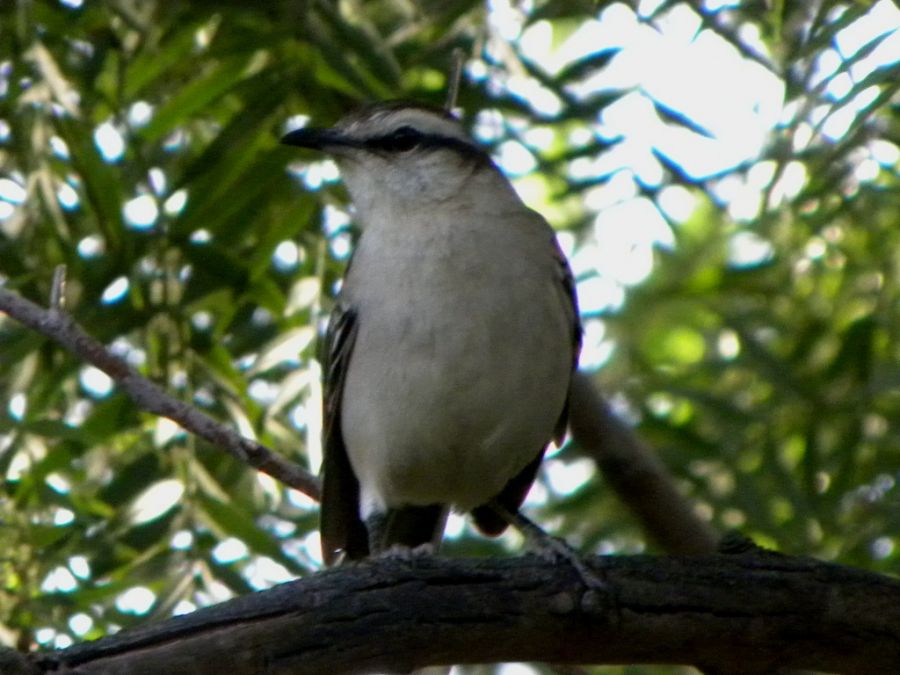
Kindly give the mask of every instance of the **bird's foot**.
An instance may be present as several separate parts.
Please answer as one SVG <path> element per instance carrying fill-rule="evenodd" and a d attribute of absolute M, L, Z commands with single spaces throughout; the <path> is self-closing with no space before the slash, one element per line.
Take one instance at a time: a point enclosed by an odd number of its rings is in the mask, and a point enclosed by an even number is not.
<path fill-rule="evenodd" d="M 607 590 L 609 585 L 586 565 L 580 553 L 563 539 L 549 534 L 534 522 L 519 512 L 511 512 L 496 502 L 491 505 L 498 514 L 525 537 L 528 548 L 536 555 L 546 561 L 555 563 L 561 560 L 565 561 L 575 570 L 583 584 L 590 590 Z"/>
<path fill-rule="evenodd" d="M 529 548 L 541 559 L 551 563 L 557 563 L 561 561 L 567 562 L 575 571 L 584 585 L 590 590 L 608 590 L 608 585 L 601 577 L 588 567 L 580 553 L 563 539 L 549 534 L 530 521 L 529 521 L 537 530 L 536 534 L 528 538 Z"/>
<path fill-rule="evenodd" d="M 412 548 L 399 544 L 395 544 L 377 553 L 371 557 L 378 558 L 386 558 L 395 560 L 410 561 L 432 556 L 436 554 L 436 547 L 431 543 L 424 543 Z"/>

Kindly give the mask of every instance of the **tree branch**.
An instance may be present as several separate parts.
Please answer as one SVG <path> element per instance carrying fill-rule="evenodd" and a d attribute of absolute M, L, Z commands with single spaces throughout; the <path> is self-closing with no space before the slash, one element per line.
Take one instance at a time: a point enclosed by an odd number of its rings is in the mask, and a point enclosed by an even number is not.
<path fill-rule="evenodd" d="M 572 384 L 569 422 L 572 436 L 585 454 L 595 459 L 612 488 L 627 507 L 636 515 L 647 535 L 670 554 L 705 554 L 715 551 L 718 535 L 712 526 L 696 514 L 690 501 L 678 491 L 670 474 L 652 450 L 636 436 L 632 429 L 618 418 L 599 394 L 588 376 L 578 372 Z"/>
<path fill-rule="evenodd" d="M 607 591 L 585 588 L 572 566 L 536 558 L 461 560 L 423 556 L 410 559 L 383 558 L 341 567 L 150 626 L 32 658 L 41 672 L 157 675 L 162 671 L 219 674 L 290 673 L 319 674 L 405 671 L 430 664 L 514 661 L 611 664 L 634 663 L 702 664 L 704 668 L 731 674 L 774 672 L 781 667 L 876 675 L 894 673 L 900 660 L 900 582 L 872 573 L 804 558 L 787 557 L 750 547 L 739 554 L 676 558 L 625 556 L 589 558 L 585 561 L 607 585 Z"/>
<path fill-rule="evenodd" d="M 642 557 L 597 558 L 589 561 L 596 575 L 606 580 L 608 591 L 584 588 L 572 567 L 536 559 L 459 561 L 419 558 L 410 561 L 378 560 L 334 570 L 158 624 L 19 663 L 20 671 L 130 673 L 189 672 L 218 674 L 224 667 L 242 673 L 271 672 L 346 673 L 384 669 L 407 670 L 429 664 L 532 660 L 562 663 L 690 663 L 727 673 L 765 673 L 780 667 L 891 674 L 900 660 L 900 583 L 867 572 L 737 547 L 741 555 L 673 559 Z M 716 536 L 710 526 L 696 516 L 653 454 L 611 411 L 585 375 L 578 375 L 573 385 L 571 424 L 574 438 L 596 459 L 621 497 L 640 518 L 648 533 L 670 551 L 710 551 Z M 319 482 L 307 472 L 169 395 L 110 352 L 58 308 L 46 310 L 0 286 L 0 309 L 110 375 L 142 410 L 164 416 L 269 475 L 317 499 Z"/>
<path fill-rule="evenodd" d="M 298 465 L 283 458 L 258 442 L 245 438 L 194 407 L 170 396 L 159 386 L 142 376 L 124 360 L 111 353 L 106 347 L 89 335 L 66 313 L 57 308 L 45 309 L 0 286 L 0 310 L 37 332 L 55 341 L 86 362 L 93 365 L 111 377 L 140 409 L 172 420 L 188 431 L 227 451 L 238 459 L 315 499 L 319 498 L 320 488 L 318 479 Z"/>

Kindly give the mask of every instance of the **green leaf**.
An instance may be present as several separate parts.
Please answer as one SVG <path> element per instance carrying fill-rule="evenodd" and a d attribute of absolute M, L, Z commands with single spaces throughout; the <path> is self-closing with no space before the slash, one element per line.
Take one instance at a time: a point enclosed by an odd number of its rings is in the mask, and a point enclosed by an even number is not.
<path fill-rule="evenodd" d="M 147 142 L 155 141 L 181 127 L 186 125 L 197 115 L 217 102 L 247 76 L 249 62 L 247 56 L 241 55 L 206 64 L 205 69 L 190 83 L 179 90 L 155 112 L 150 122 L 138 132 L 140 137 Z"/>

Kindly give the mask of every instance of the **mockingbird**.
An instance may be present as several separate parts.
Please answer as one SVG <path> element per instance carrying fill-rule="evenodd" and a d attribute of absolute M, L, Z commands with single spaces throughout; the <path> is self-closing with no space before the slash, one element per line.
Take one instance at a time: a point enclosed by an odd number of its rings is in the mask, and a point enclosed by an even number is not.
<path fill-rule="evenodd" d="M 321 540 L 324 560 L 328 565 L 344 556 L 355 559 L 396 546 L 438 545 L 449 508 L 471 512 L 477 527 L 487 535 L 499 535 L 508 523 L 501 513 L 516 513 L 533 481 L 547 443 L 564 435 L 569 387 L 580 346 L 580 330 L 572 275 L 547 221 L 525 206 L 486 152 L 468 137 L 457 119 L 445 111 L 416 104 L 393 102 L 369 106 L 324 129 L 302 128 L 285 135 L 283 143 L 324 151 L 334 158 L 354 204 L 361 234 L 332 315 L 327 335 Z"/>

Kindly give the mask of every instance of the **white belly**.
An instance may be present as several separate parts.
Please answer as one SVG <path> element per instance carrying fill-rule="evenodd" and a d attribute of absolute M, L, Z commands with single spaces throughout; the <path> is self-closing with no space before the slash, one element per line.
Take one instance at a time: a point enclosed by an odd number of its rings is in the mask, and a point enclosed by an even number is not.
<path fill-rule="evenodd" d="M 571 330 L 549 255 L 547 265 L 536 265 L 500 241 L 480 241 L 479 245 L 499 248 L 489 267 L 477 269 L 459 264 L 466 256 L 406 256 L 395 248 L 387 260 L 361 245 L 351 268 L 363 278 L 383 275 L 378 283 L 364 285 L 350 300 L 358 312 L 359 330 L 350 360 L 342 399 L 341 424 L 350 462 L 360 483 L 362 516 L 389 507 L 443 503 L 465 511 L 494 498 L 509 480 L 536 457 L 549 440 L 565 403 L 571 367 Z"/>

